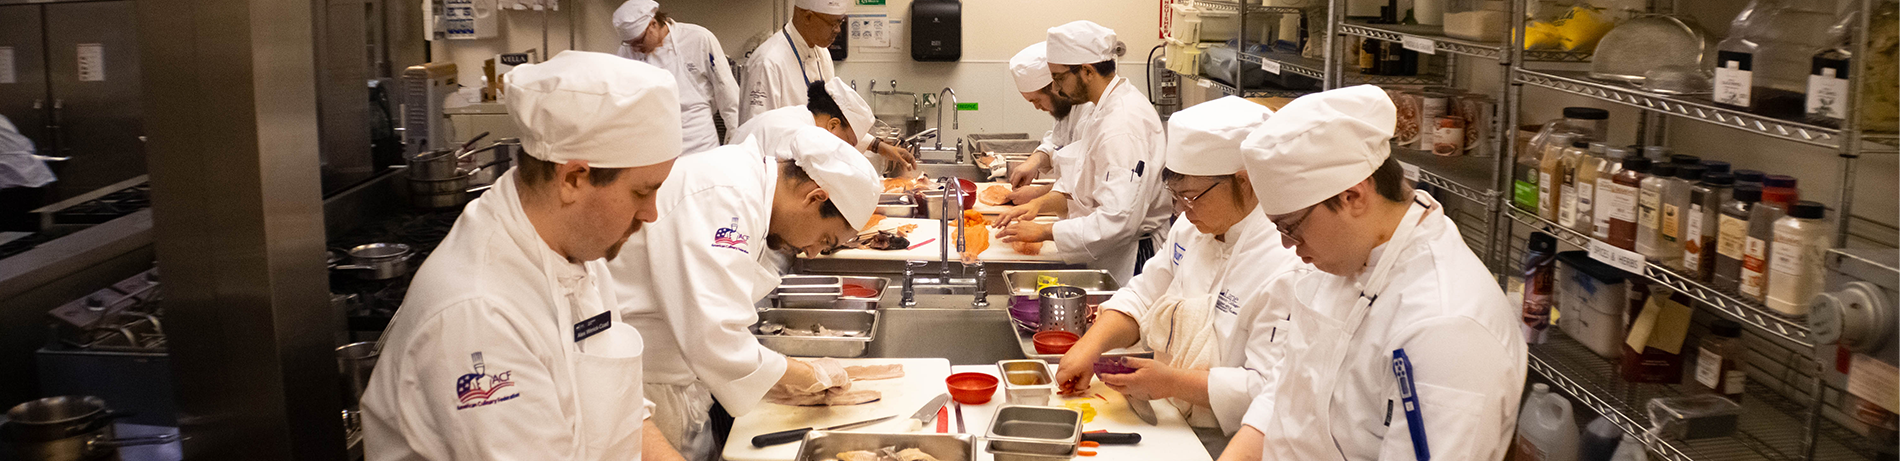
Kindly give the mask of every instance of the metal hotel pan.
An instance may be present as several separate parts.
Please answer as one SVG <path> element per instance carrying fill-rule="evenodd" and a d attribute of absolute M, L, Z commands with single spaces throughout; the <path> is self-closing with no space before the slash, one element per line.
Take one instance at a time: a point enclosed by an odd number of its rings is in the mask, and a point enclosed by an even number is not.
<path fill-rule="evenodd" d="M 996 411 L 986 438 L 988 442 L 987 450 L 998 460 L 1018 459 L 1022 460 L 1067 459 L 1077 455 L 1082 431 L 1081 412 L 1068 408 L 1035 406 L 1006 405 Z"/>
<path fill-rule="evenodd" d="M 906 449 L 916 448 L 942 461 L 975 461 L 977 452 L 975 435 L 967 434 L 880 433 L 812 431 L 807 434 L 799 449 L 796 461 L 821 461 L 835 459 L 838 453 L 858 450 L 877 451 L 890 446 L 899 451 Z"/>
<path fill-rule="evenodd" d="M 862 356 L 875 335 L 879 319 L 879 312 L 872 310 L 817 309 L 764 309 L 759 312 L 760 323 L 752 326 L 751 331 L 765 347 L 789 356 L 850 358 Z M 760 333 L 759 326 L 768 322 L 794 329 L 812 330 L 814 326 L 821 326 L 847 336 L 812 337 Z"/>
<path fill-rule="evenodd" d="M 781 285 L 770 295 L 776 308 L 873 310 L 877 308 L 883 293 L 889 285 L 889 280 L 879 277 L 845 276 L 800 276 L 782 276 Z M 873 291 L 875 295 L 868 297 L 846 296 L 843 292 L 846 287 L 859 287 Z"/>

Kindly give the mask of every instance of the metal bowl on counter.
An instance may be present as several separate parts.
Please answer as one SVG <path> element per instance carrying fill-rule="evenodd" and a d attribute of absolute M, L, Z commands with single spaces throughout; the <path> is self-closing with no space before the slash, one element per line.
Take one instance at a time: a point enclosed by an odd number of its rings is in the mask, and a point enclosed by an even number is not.
<path fill-rule="evenodd" d="M 813 431 L 808 433 L 799 448 L 795 461 L 823 461 L 837 459 L 840 453 L 855 451 L 878 452 L 887 448 L 897 451 L 916 449 L 937 459 L 945 461 L 975 461 L 977 452 L 975 435 L 965 434 L 884 433 Z"/>
<path fill-rule="evenodd" d="M 759 322 L 751 327 L 751 331 L 765 347 L 789 356 L 849 358 L 862 356 L 876 335 L 880 313 L 875 310 L 819 309 L 788 309 L 780 308 L 759 310 Z"/>

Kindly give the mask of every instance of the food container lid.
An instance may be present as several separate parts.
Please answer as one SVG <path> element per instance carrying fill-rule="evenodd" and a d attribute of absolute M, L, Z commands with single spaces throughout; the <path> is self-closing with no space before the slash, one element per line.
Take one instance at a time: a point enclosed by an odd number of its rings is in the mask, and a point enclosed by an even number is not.
<path fill-rule="evenodd" d="M 1557 254 L 1557 261 L 1573 268 L 1605 284 L 1615 284 L 1622 283 L 1632 275 L 1630 273 L 1591 258 L 1585 250 L 1563 252 Z"/>
<path fill-rule="evenodd" d="M 1789 212 L 1789 216 L 1801 219 L 1821 219 L 1825 217 L 1825 205 L 1818 202 L 1804 200 L 1797 202 Z"/>
<path fill-rule="evenodd" d="M 1605 109 L 1585 107 L 1567 107 L 1562 110 L 1563 118 L 1570 119 L 1595 120 L 1607 120 L 1609 116 L 1609 112 Z"/>
<path fill-rule="evenodd" d="M 1733 198 L 1739 201 L 1749 203 L 1759 202 L 1761 198 L 1761 189 L 1757 186 L 1749 185 L 1737 186 L 1733 194 Z"/>

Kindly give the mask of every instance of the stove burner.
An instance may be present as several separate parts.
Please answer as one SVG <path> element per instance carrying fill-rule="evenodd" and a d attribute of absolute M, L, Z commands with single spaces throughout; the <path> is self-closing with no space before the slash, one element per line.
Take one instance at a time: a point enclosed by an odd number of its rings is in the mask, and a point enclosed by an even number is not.
<path fill-rule="evenodd" d="M 419 267 L 446 236 L 459 216 L 460 209 L 442 212 L 401 214 L 381 221 L 364 224 L 357 229 L 330 242 L 331 250 L 340 250 L 371 243 L 399 243 L 409 245 L 416 255 L 410 266 Z M 355 296 L 355 302 L 349 302 L 346 313 L 352 331 L 381 331 L 404 300 L 413 272 L 391 279 L 378 281 L 362 280 L 348 273 L 332 272 L 330 284 L 333 295 Z"/>
<path fill-rule="evenodd" d="M 53 212 L 53 223 L 58 224 L 99 224 L 150 207 L 150 192 L 149 183 L 143 183 L 61 210 Z"/>

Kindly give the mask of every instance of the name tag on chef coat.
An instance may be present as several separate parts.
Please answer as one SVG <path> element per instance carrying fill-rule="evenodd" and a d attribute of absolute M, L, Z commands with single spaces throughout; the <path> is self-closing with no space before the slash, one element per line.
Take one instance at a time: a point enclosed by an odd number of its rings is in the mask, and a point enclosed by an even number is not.
<path fill-rule="evenodd" d="M 1238 309 L 1240 300 L 1235 296 L 1225 291 L 1223 291 L 1218 294 L 1214 308 L 1218 311 L 1230 315 L 1238 315 Z"/>
<path fill-rule="evenodd" d="M 577 322 L 574 326 L 574 340 L 578 343 L 590 337 L 605 331 L 611 326 L 611 311 L 605 311 L 593 317 Z"/>

